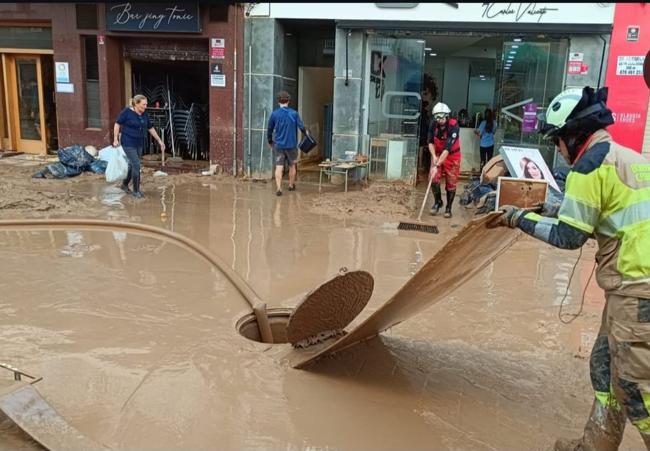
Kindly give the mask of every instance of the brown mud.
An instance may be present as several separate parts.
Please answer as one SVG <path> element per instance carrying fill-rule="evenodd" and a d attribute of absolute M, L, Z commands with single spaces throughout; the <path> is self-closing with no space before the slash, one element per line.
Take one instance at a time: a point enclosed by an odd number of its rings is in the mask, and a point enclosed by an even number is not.
<path fill-rule="evenodd" d="M 293 369 L 286 357 L 292 345 L 259 343 L 240 336 L 234 326 L 251 309 L 225 276 L 193 254 L 170 243 L 125 232 L 70 230 L 62 231 L 0 231 L 0 360 L 45 378 L 35 385 L 45 400 L 86 436 L 113 449 L 403 449 L 548 450 L 557 436 L 579 436 L 592 400 L 586 355 L 598 329 L 604 297 L 593 281 L 587 286 L 595 251 L 593 242 L 586 247 L 570 286 L 569 275 L 579 253 L 557 250 L 525 237 L 446 299 L 376 337 L 317 362 L 306 371 Z M 330 194 L 341 200 L 326 207 L 330 193 L 317 194 L 317 187 L 307 184 L 277 199 L 271 185 L 236 182 L 226 178 L 187 176 L 145 179 L 145 201 L 119 195 L 98 176 L 81 176 L 70 181 L 31 180 L 32 167 L 23 181 L 0 163 L 0 176 L 20 189 L 79 196 L 84 205 L 67 208 L 63 197 L 49 210 L 10 207 L 0 210 L 2 217 L 91 217 L 153 224 L 196 240 L 221 258 L 257 292 L 269 308 L 293 307 L 309 292 L 339 272 L 340 267 L 368 271 L 376 280 L 369 306 L 348 327 L 357 326 L 403 286 L 472 215 L 456 206 L 454 219 L 426 218 L 441 227 L 438 235 L 399 231 L 386 225 L 383 215 L 341 215 L 350 197 L 368 191 Z M 0 449 L 40 449 L 7 420 L 0 418 Z M 568 288 L 565 310 L 578 312 L 582 290 L 586 290 L 584 313 L 567 326 L 558 320 L 558 309 Z M 621 450 L 635 450 L 643 446 L 635 430 L 629 426 Z M 383 197 L 378 208 L 402 215 L 401 204 L 383 206 L 389 200 Z M 413 195 L 413 208 L 422 198 L 422 192 Z"/>

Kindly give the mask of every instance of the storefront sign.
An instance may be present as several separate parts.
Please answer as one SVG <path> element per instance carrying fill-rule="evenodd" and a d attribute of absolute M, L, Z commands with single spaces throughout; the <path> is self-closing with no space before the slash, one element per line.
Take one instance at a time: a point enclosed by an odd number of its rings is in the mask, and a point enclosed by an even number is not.
<path fill-rule="evenodd" d="M 523 18 L 527 18 L 526 23 L 531 21 L 541 23 L 545 15 L 551 12 L 557 13 L 560 9 L 551 7 L 541 6 L 534 2 L 532 3 L 483 3 L 483 13 L 482 17 L 486 19 L 500 19 L 504 21 L 509 21 L 520 22 Z"/>
<path fill-rule="evenodd" d="M 111 3 L 106 6 L 106 19 L 107 29 L 111 31 L 171 32 L 201 32 L 199 16 L 198 2 L 176 2 L 158 3 L 136 2 L 125 2 L 117 4 Z"/>
<path fill-rule="evenodd" d="M 210 59 L 225 59 L 225 39 L 221 38 L 210 38 Z"/>
<path fill-rule="evenodd" d="M 55 78 L 57 83 L 70 83 L 69 70 L 69 62 L 55 62 Z"/>
<path fill-rule="evenodd" d="M 223 63 L 210 63 L 210 87 L 226 87 L 226 77 L 223 70 Z"/>
<path fill-rule="evenodd" d="M 627 30 L 627 41 L 631 41 L 634 42 L 638 41 L 639 37 L 640 28 L 637 24 L 633 26 L 629 26 Z"/>
<path fill-rule="evenodd" d="M 261 16 L 281 19 L 316 19 L 362 21 L 385 21 L 388 27 L 396 21 L 413 21 L 442 22 L 522 24 L 527 23 L 554 24 L 596 24 L 611 25 L 613 19 L 614 3 L 547 3 L 525 2 L 484 3 L 480 2 L 458 3 L 396 3 L 373 3 L 347 2 L 344 8 L 336 2 L 328 3 L 311 3 L 305 8 L 298 8 L 292 3 L 271 3 L 254 3 L 250 10 L 250 17 Z M 390 14 L 386 14 L 389 6 Z"/>
<path fill-rule="evenodd" d="M 105 36 L 103 35 L 98 35 L 97 37 L 98 45 L 104 45 L 105 43 Z"/>
<path fill-rule="evenodd" d="M 529 103 L 524 106 L 523 120 L 522 127 L 522 131 L 525 133 L 532 133 L 536 132 L 537 121 L 536 117 L 537 109 L 537 103 Z"/>
<path fill-rule="evenodd" d="M 71 83 L 61 83 L 57 82 L 56 85 L 56 92 L 59 93 L 74 93 L 74 85 Z"/>
<path fill-rule="evenodd" d="M 645 56 L 618 56 L 617 61 L 617 66 L 616 75 L 629 75 L 634 76 L 643 75 L 643 68 Z"/>
<path fill-rule="evenodd" d="M 609 88 L 607 105 L 613 112 L 615 123 L 608 128 L 615 141 L 638 152 L 642 150 L 650 92 L 644 80 L 643 71 L 645 55 L 650 47 L 650 33 L 638 34 L 638 41 L 628 41 L 628 28 L 640 23 L 650 23 L 650 9 L 644 3 L 617 3 L 610 45 L 605 86 Z"/>

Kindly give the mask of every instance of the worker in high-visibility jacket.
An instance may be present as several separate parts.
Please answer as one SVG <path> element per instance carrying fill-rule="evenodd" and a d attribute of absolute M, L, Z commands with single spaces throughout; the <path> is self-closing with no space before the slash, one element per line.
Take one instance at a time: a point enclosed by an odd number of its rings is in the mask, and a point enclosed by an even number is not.
<path fill-rule="evenodd" d="M 607 87 L 596 91 L 588 86 L 583 89 L 568 89 L 553 99 L 547 111 L 538 117 L 539 131 L 552 140 L 572 168 L 567 178 L 565 196 L 557 212 L 547 208 L 538 215 L 507 205 L 494 225 L 517 227 L 532 236 L 562 249 L 578 249 L 592 236 L 599 243 L 596 256 L 598 285 L 605 291 L 606 300 L 601 326 L 590 357 L 590 372 L 595 398 L 582 438 L 577 440 L 558 439 L 554 450 L 617 450 L 622 439 L 627 417 L 640 433 L 646 446 L 650 451 L 650 162 L 638 153 L 615 143 L 605 128 L 614 122 L 611 111 L 606 107 Z"/>

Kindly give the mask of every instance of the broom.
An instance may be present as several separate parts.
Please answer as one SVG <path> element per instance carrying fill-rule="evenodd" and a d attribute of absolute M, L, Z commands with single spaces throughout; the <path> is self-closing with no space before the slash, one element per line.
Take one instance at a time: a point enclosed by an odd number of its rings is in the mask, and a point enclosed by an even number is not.
<path fill-rule="evenodd" d="M 429 233 L 439 233 L 438 227 L 434 225 L 424 223 L 421 221 L 421 217 L 428 198 L 428 196 L 432 183 L 433 178 L 429 176 L 429 180 L 427 188 L 419 213 L 418 217 L 416 222 L 400 222 L 398 226 L 398 230 L 409 230 L 422 232 Z"/>

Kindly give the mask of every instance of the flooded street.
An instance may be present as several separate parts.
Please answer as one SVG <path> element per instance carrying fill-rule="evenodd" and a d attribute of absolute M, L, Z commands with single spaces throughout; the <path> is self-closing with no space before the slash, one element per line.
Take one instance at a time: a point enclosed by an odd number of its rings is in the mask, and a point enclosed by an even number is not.
<path fill-rule="evenodd" d="M 292 369 L 286 357 L 292 345 L 255 343 L 239 335 L 235 325 L 251 308 L 225 276 L 194 254 L 168 242 L 124 232 L 86 231 L 0 231 L 0 360 L 43 378 L 35 387 L 56 410 L 86 436 L 112 449 L 158 449 L 533 450 L 551 450 L 556 437 L 580 436 L 592 399 L 587 359 L 599 324 L 604 297 L 594 280 L 588 282 L 594 263 L 595 242 L 584 246 L 571 286 L 567 285 L 579 252 L 561 251 L 525 237 L 447 299 L 372 340 L 347 349 L 304 370 Z M 4 206 L 0 218 L 45 217 L 88 217 L 148 224 L 180 233 L 204 245 L 240 275 L 271 308 L 293 307 L 309 292 L 345 268 L 368 271 L 374 278 L 374 292 L 367 307 L 352 324 L 357 324 L 384 303 L 472 217 L 456 204 L 453 219 L 427 219 L 440 227 L 440 235 L 396 230 L 400 209 L 364 213 L 363 217 L 325 211 L 336 202 L 346 206 L 346 195 L 329 186 L 319 197 L 316 184 L 298 184 L 298 191 L 276 198 L 272 184 L 236 181 L 228 178 L 182 176 L 157 179 L 144 177 L 145 201 L 136 201 L 94 176 L 73 182 L 34 181 L 35 202 L 23 209 Z M 0 449 L 41 449 L 5 417 L 0 417 Z M 635 450 L 642 446 L 635 428 L 628 427 L 621 450 Z M 52 208 L 37 210 L 38 196 L 55 196 L 49 190 L 60 192 L 61 197 Z M 580 310 L 583 289 L 586 293 L 581 315 L 567 325 L 557 317 L 562 302 L 565 322 Z M 361 193 L 351 192 L 350 210 L 357 208 Z M 365 207 L 370 211 L 375 200 L 371 185 Z M 410 208 L 421 200 L 421 192 L 407 203 Z M 65 208 L 67 196 L 75 199 L 74 208 Z"/>

